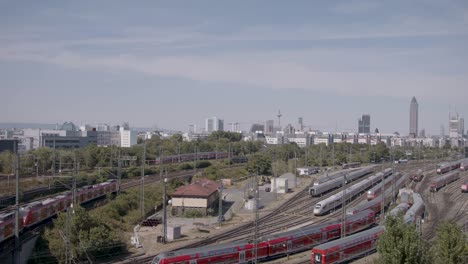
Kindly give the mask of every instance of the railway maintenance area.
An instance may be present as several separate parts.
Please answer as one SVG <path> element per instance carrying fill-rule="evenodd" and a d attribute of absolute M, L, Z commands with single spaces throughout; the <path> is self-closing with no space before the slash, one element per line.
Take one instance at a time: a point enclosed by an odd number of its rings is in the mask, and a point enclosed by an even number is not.
<path fill-rule="evenodd" d="M 155 263 L 175 263 L 183 259 L 196 259 L 195 263 L 204 263 L 203 259 L 213 262 L 218 258 L 226 258 L 224 263 L 248 263 L 256 259 L 262 262 L 284 263 L 286 258 L 288 263 L 311 263 L 311 250 L 321 243 L 326 248 L 327 243 L 340 244 L 340 237 L 345 234 L 347 239 L 362 239 L 360 231 L 369 229 L 380 224 L 382 208 L 387 212 L 394 208 L 405 213 L 405 223 L 412 223 L 421 228 L 423 237 L 430 239 L 434 236 L 433 227 L 442 220 L 452 220 L 463 226 L 467 226 L 467 200 L 461 190 L 462 183 L 467 180 L 468 173 L 454 165 L 448 172 L 436 172 L 440 166 L 435 163 L 411 163 L 394 166 L 390 164 L 337 171 L 328 175 L 317 175 L 311 178 L 301 178 L 297 187 L 284 194 L 271 194 L 260 187 L 259 196 L 262 206 L 256 211 L 248 211 L 237 205 L 233 218 L 219 226 L 215 220 L 204 219 L 172 221 L 182 226 L 183 234 L 182 238 L 165 244 L 157 243 L 155 237 L 162 234 L 162 226 L 141 228 L 139 232 L 142 248 L 139 256 L 121 261 L 125 263 L 136 262 Z M 430 190 L 431 183 L 449 173 L 458 173 L 458 178 L 444 184 L 435 192 Z M 359 256 L 371 254 L 376 251 L 374 247 L 361 252 Z M 317 212 L 317 207 L 326 203 L 329 207 L 323 212 Z M 329 190 L 317 192 L 319 185 L 329 185 Z M 235 189 L 243 189 L 242 184 L 231 188 L 230 193 L 236 193 Z M 351 255 L 341 261 L 355 260 L 357 256 Z M 234 195 L 230 198 L 235 204 L 240 202 Z M 367 234 L 369 240 L 374 239 L 375 235 Z M 346 204 L 346 213 L 343 212 L 342 204 Z M 330 182 L 341 182 L 341 184 L 330 184 Z M 381 230 L 375 229 L 377 236 Z M 382 179 L 384 188 L 382 192 Z"/>

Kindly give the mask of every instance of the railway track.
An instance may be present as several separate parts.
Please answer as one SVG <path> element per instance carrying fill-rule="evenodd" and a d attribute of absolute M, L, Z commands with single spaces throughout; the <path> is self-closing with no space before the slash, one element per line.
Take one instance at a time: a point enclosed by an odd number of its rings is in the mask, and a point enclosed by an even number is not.
<path fill-rule="evenodd" d="M 337 193 L 340 189 L 332 191 L 321 197 L 310 197 L 308 191 L 309 185 L 301 190 L 295 195 L 275 209 L 260 217 L 258 224 L 259 237 L 272 234 L 298 225 L 309 225 L 321 223 L 339 217 L 342 212 L 339 207 L 333 212 L 325 216 L 314 216 L 312 212 L 315 203 Z M 216 243 L 243 240 L 249 240 L 254 232 L 255 222 L 250 222 L 226 231 L 221 234 L 215 235 L 193 243 L 174 249 L 175 250 L 198 247 Z M 353 200 L 348 202 L 346 206 L 353 206 L 364 200 L 366 196 L 361 194 Z M 400 172 L 405 172 L 413 169 L 420 164 L 408 165 L 403 166 Z M 143 263 L 151 261 L 154 256 L 148 256 L 137 260 Z M 352 183 L 355 184 L 367 177 L 364 177 Z"/>
<path fill-rule="evenodd" d="M 460 172 L 460 179 L 453 182 L 442 188 L 437 192 L 430 192 L 428 188 L 429 182 L 425 185 L 423 190 L 426 206 L 426 211 L 428 214 L 426 221 L 426 227 L 424 228 L 423 237 L 425 239 L 432 239 L 436 234 L 435 227 L 444 221 L 451 221 L 463 226 L 467 226 L 468 216 L 468 200 L 465 194 L 460 192 L 460 185 L 464 180 L 468 179 L 468 171 Z"/>

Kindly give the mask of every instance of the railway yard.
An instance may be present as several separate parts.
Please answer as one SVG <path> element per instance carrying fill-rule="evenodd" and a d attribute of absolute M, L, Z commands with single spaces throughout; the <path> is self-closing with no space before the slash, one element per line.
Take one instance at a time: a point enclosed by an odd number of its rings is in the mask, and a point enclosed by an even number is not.
<path fill-rule="evenodd" d="M 274 194 L 265 192 L 264 187 L 259 193 L 259 198 L 264 203 L 258 212 L 241 209 L 242 206 L 232 206 L 237 208 L 232 218 L 219 226 L 216 220 L 203 219 L 179 221 L 178 225 L 182 226 L 183 234 L 182 238 L 165 244 L 157 243 L 155 238 L 162 235 L 162 224 L 155 227 L 140 227 L 139 235 L 142 248 L 135 250 L 133 256 L 120 260 L 121 263 L 153 263 L 155 256 L 164 252 L 184 252 L 197 253 L 201 250 L 206 250 L 208 255 L 211 249 L 225 250 L 231 245 L 251 245 L 251 252 L 257 252 L 255 256 L 249 253 L 248 247 L 242 258 L 248 261 L 256 257 L 262 262 L 275 263 L 311 263 L 311 249 L 317 245 L 340 238 L 342 230 L 342 217 L 346 216 L 345 227 L 346 235 L 361 234 L 363 230 L 379 224 L 382 195 L 384 199 L 386 212 L 398 204 L 390 205 L 392 198 L 392 181 L 399 187 L 405 187 L 421 194 L 425 205 L 425 211 L 421 226 L 423 239 L 431 240 L 435 234 L 435 227 L 440 223 L 447 220 L 454 221 L 466 231 L 468 223 L 468 200 L 465 193 L 461 193 L 461 183 L 468 181 L 468 171 L 457 169 L 452 172 L 437 172 L 436 162 L 424 164 L 414 162 L 396 165 L 391 164 L 343 170 L 328 174 L 301 178 L 298 186 L 285 194 L 276 194 L 274 199 L 266 199 Z M 457 180 L 442 185 L 434 190 L 434 179 L 451 174 L 457 174 Z M 322 213 L 317 213 L 314 209 L 319 204 L 323 205 L 329 200 L 333 206 Z M 325 185 L 333 181 L 337 183 L 321 194 L 313 193 L 320 188 L 315 185 Z M 138 186 L 140 181 L 122 182 L 122 189 Z M 170 178 L 189 177 L 194 174 L 181 172 L 168 175 Z M 159 176 L 147 176 L 146 183 L 161 181 Z M 367 257 L 362 259 L 357 259 L 355 263 L 372 263 Z M 425 176 L 418 181 L 413 181 L 413 175 L 419 173 Z M 230 188 L 246 189 L 245 184 L 240 183 Z M 342 203 L 346 197 L 346 214 L 343 213 Z M 341 183 L 347 182 L 343 198 Z M 277 243 L 276 250 L 272 255 L 272 243 Z M 328 230 L 326 237 L 322 234 L 324 230 Z M 349 212 L 350 208 L 358 211 Z M 385 178 L 384 185 L 380 180 Z M 242 200 L 234 203 L 241 204 Z M 386 188 L 383 192 L 382 185 Z M 333 243 L 339 243 L 338 239 Z"/>
<path fill-rule="evenodd" d="M 311 226 L 317 226 L 339 220 L 343 214 L 340 205 L 323 216 L 314 216 L 313 209 L 317 202 L 325 200 L 340 193 L 342 188 L 335 189 L 316 197 L 312 197 L 309 192 L 309 187 L 313 186 L 314 179 L 308 179 L 299 187 L 263 208 L 259 210 L 257 224 L 255 224 L 255 213 L 238 212 L 235 217 L 220 228 L 215 225 L 203 227 L 209 232 L 200 233 L 195 227 L 179 241 L 166 244 L 143 244 L 145 255 L 123 261 L 127 263 L 134 261 L 150 263 L 156 254 L 163 252 L 171 252 L 179 250 L 195 253 L 197 248 L 209 248 L 209 246 L 220 248 L 231 243 L 244 241 L 252 244 L 256 234 L 258 241 L 271 240 L 275 235 L 280 236 L 286 232 L 293 234 L 295 230 L 302 232 Z M 468 172 L 460 171 L 460 179 L 445 186 L 435 193 L 429 191 L 429 186 L 432 179 L 438 176 L 435 169 L 436 163 L 426 164 L 409 163 L 398 165 L 397 171 L 406 177 L 424 167 L 425 176 L 421 182 L 405 181 L 404 187 L 420 192 L 426 205 L 425 217 L 422 222 L 422 234 L 424 238 L 431 239 L 434 235 L 434 226 L 444 220 L 456 221 L 460 226 L 466 226 L 468 201 L 460 190 L 461 183 L 467 179 Z M 304 247 L 299 254 L 284 254 L 288 263 L 310 263 L 310 248 Z M 347 209 L 366 202 L 366 191 L 362 191 L 351 200 L 347 202 Z M 143 241 L 156 236 L 161 229 L 157 227 L 152 230 L 148 228 L 144 230 Z M 286 259 L 276 258 L 263 258 L 261 262 L 284 263 Z M 367 180 L 372 173 L 353 182 L 348 184 L 347 190 L 349 185 L 358 185 Z M 375 172 L 382 171 L 385 167 L 376 167 Z M 366 263 L 367 258 L 356 262 Z M 258 258 L 261 259 L 259 248 Z M 381 212 L 379 207 L 376 213 Z"/>

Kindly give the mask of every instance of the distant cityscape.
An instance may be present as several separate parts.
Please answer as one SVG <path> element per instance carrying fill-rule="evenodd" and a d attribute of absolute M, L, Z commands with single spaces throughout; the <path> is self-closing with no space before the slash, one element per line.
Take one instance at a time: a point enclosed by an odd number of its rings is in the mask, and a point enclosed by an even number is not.
<path fill-rule="evenodd" d="M 214 131 L 227 131 L 241 133 L 244 141 L 261 141 L 268 145 L 277 145 L 295 143 L 300 147 L 306 147 L 311 145 L 339 143 L 344 142 L 352 144 L 366 144 L 375 145 L 381 142 L 389 146 L 407 146 L 444 147 L 448 145 L 453 148 L 467 146 L 467 140 L 464 125 L 464 118 L 455 113 L 449 113 L 448 124 L 448 135 L 446 135 L 444 125 L 441 125 L 440 135 L 426 135 L 425 129 L 418 130 L 419 108 L 417 100 L 414 96 L 410 102 L 409 113 L 409 135 L 402 135 L 398 132 L 384 133 L 377 128 L 372 130 L 370 114 L 363 114 L 358 120 L 356 132 L 332 131 L 321 131 L 304 125 L 304 119 L 300 116 L 294 124 L 281 125 L 281 110 L 277 114 L 277 125 L 272 118 L 261 123 L 250 124 L 250 129 L 242 132 L 239 121 L 225 124 L 223 119 L 215 116 L 204 119 L 205 128 L 200 128 L 195 125 L 190 125 L 187 132 L 176 131 L 148 130 L 131 129 L 129 122 L 117 125 L 100 124 L 94 125 L 87 124 L 78 126 L 71 122 L 66 122 L 53 128 L 9 128 L 0 130 L 0 151 L 16 148 L 21 152 L 42 147 L 74 149 L 83 147 L 92 144 L 102 147 L 116 146 L 121 147 L 130 147 L 137 144 L 139 139 L 144 140 L 150 139 L 154 136 L 165 138 L 180 133 L 185 141 L 204 140 Z"/>

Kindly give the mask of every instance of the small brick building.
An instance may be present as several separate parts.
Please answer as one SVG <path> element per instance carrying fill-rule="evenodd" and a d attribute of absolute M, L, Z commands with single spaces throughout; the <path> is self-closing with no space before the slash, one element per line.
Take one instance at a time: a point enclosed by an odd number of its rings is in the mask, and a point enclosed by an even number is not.
<path fill-rule="evenodd" d="M 215 209 L 219 198 L 219 194 L 218 189 L 220 188 L 220 184 L 214 181 L 206 179 L 201 179 L 196 181 L 189 185 L 179 187 L 170 195 L 172 200 L 172 211 L 173 215 L 182 216 L 188 210 L 195 210 L 200 212 L 204 216 L 208 215 L 209 209 Z"/>

